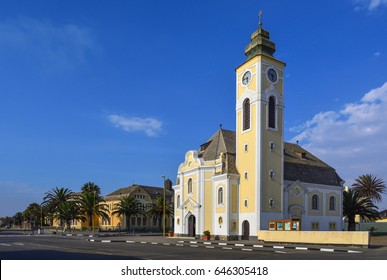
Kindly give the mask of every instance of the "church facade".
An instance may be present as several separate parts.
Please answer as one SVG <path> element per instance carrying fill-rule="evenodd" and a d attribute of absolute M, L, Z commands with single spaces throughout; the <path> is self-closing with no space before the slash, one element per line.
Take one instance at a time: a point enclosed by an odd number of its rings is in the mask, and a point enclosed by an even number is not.
<path fill-rule="evenodd" d="M 275 45 L 270 39 L 270 33 L 260 26 L 251 36 L 251 40 L 245 49 L 247 60 L 236 69 L 236 132 L 221 128 L 197 150 L 188 151 L 178 169 L 177 182 L 173 187 L 175 195 L 175 208 L 174 227 L 176 235 L 187 236 L 201 236 L 205 230 L 210 231 L 211 235 L 220 239 L 247 239 L 257 236 L 258 230 L 267 230 L 269 221 L 284 219 L 299 221 L 302 230 L 341 230 L 343 182 L 334 169 L 298 145 L 284 142 L 284 75 L 285 63 L 274 57 Z"/>

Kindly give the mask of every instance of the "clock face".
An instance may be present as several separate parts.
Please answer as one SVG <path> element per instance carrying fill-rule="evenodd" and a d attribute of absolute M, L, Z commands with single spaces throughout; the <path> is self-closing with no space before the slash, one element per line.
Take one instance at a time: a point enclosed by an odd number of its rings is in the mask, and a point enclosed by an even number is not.
<path fill-rule="evenodd" d="M 252 72 L 248 71 L 246 72 L 245 72 L 242 78 L 242 84 L 245 85 L 249 84 L 251 80 L 251 73 Z"/>
<path fill-rule="evenodd" d="M 275 69 L 274 68 L 270 68 L 267 72 L 267 76 L 270 82 L 271 81 L 273 83 L 275 83 L 277 80 L 277 73 Z"/>

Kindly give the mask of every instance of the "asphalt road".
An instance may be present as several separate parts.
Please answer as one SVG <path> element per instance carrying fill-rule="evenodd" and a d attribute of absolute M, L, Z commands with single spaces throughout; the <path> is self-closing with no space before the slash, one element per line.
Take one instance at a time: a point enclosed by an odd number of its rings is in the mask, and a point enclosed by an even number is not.
<path fill-rule="evenodd" d="M 90 242 L 87 237 L 81 236 L 31 235 L 27 235 L 13 234 L 8 231 L 8 235 L 0 234 L 0 259 L 3 260 L 167 260 L 171 259 L 176 260 L 356 260 L 387 260 L 387 246 L 375 246 L 372 248 L 355 248 L 356 253 L 324 251 L 316 250 L 299 250 L 283 248 L 274 246 L 271 248 L 240 248 L 233 246 L 194 244 L 186 243 L 182 244 L 162 243 L 151 242 L 149 236 L 146 243 L 136 242 L 129 243 L 125 242 Z"/>

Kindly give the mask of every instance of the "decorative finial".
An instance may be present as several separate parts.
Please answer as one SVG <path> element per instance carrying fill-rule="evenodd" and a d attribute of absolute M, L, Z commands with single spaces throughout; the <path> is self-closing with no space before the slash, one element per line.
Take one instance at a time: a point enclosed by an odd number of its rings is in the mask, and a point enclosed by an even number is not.
<path fill-rule="evenodd" d="M 262 10 L 260 10 L 258 15 L 259 19 L 259 28 L 263 27 L 262 26 L 262 17 L 263 13 Z"/>
<path fill-rule="evenodd" d="M 220 129 L 222 129 L 222 124 L 220 124 Z"/>

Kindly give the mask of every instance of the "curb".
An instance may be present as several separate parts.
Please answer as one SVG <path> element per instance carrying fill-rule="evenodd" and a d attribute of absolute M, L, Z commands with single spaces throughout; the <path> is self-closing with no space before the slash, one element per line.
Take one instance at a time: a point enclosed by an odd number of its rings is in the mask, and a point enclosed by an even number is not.
<path fill-rule="evenodd" d="M 238 249 L 245 251 L 252 251 L 259 248 L 276 249 L 287 249 L 309 251 L 331 252 L 350 253 L 362 253 L 362 251 L 348 250 L 344 249 L 324 248 L 315 248 L 296 246 L 269 245 L 253 244 L 231 243 L 216 242 L 194 241 L 178 241 L 177 243 L 159 242 L 140 241 L 124 240 L 116 239 L 118 240 L 103 239 L 99 240 L 93 239 L 87 239 L 85 240 L 90 242 L 111 243 L 131 243 L 156 245 L 169 246 L 173 245 L 183 247 L 181 246 L 197 247 L 201 246 L 209 249 L 220 248 L 220 247 L 213 247 L 216 246 L 229 246 L 227 247 L 221 247 L 225 250 Z"/>

